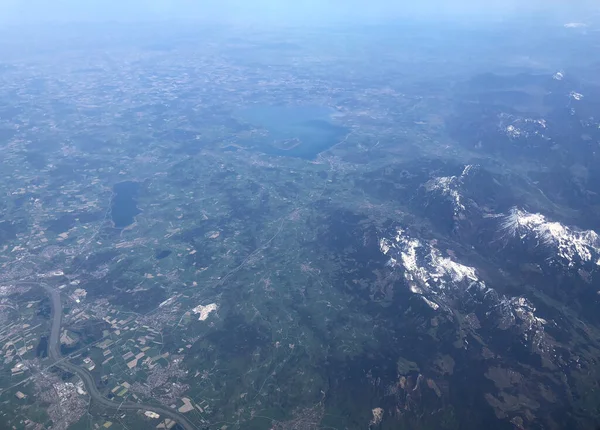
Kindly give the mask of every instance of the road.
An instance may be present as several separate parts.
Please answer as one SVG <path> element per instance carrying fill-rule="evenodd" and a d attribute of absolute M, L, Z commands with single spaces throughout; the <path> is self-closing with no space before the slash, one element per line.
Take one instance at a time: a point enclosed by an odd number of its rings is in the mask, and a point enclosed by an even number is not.
<path fill-rule="evenodd" d="M 186 430 L 197 430 L 197 427 L 183 415 L 169 408 L 141 403 L 127 402 L 120 403 L 114 402 L 105 397 L 99 392 L 92 376 L 88 371 L 65 360 L 62 360 L 60 349 L 60 336 L 63 312 L 62 304 L 59 291 L 42 282 L 36 285 L 38 285 L 44 288 L 51 298 L 52 310 L 52 320 L 51 333 L 48 345 L 48 354 L 50 358 L 56 365 L 64 370 L 78 375 L 83 381 L 88 392 L 94 401 L 109 409 L 122 410 L 132 410 L 151 411 L 176 421 L 182 427 Z"/>

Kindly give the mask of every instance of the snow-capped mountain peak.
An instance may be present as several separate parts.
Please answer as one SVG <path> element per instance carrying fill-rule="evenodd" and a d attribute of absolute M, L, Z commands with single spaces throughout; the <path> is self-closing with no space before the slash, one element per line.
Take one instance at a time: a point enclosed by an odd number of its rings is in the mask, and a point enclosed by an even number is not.
<path fill-rule="evenodd" d="M 453 258 L 447 257 L 434 245 L 411 236 L 405 229 L 398 228 L 394 236 L 381 238 L 379 243 L 381 252 L 389 257 L 388 265 L 394 270 L 401 270 L 410 292 L 419 296 L 431 308 L 436 311 L 441 310 L 452 314 L 467 302 L 477 307 L 502 330 L 514 327 L 527 343 L 539 348 L 544 338 L 544 326 L 547 322 L 535 314 L 536 308 L 524 297 L 508 297 L 500 294 L 480 279 L 475 268 L 458 262 Z"/>
<path fill-rule="evenodd" d="M 435 191 L 439 193 L 443 196 L 449 197 L 452 201 L 454 208 L 454 215 L 458 216 L 461 212 L 465 210 L 465 205 L 463 201 L 463 198 L 460 193 L 460 188 L 464 182 L 464 180 L 470 173 L 474 167 L 473 165 L 466 165 L 461 174 L 457 176 L 437 177 L 430 180 L 425 184 L 425 189 L 429 192 Z"/>
<path fill-rule="evenodd" d="M 403 229 L 399 227 L 393 240 L 385 238 L 380 239 L 380 251 L 391 258 L 387 264 L 394 268 L 400 267 L 404 272 L 404 277 L 413 293 L 421 295 L 425 300 L 427 304 L 436 309 L 431 303 L 438 305 L 447 306 L 451 298 L 446 296 L 446 288 L 459 288 L 464 291 L 473 283 L 479 281 L 475 269 L 457 262 L 445 256 L 434 246 L 412 237 Z"/>
<path fill-rule="evenodd" d="M 535 246 L 543 246 L 554 251 L 557 257 L 571 267 L 579 261 L 584 262 L 598 261 L 600 254 L 600 237 L 594 230 L 581 230 L 563 225 L 558 222 L 549 221 L 543 214 L 531 213 L 514 207 L 502 220 L 501 229 L 505 237 L 517 237 L 522 240 L 533 239 L 537 242 Z"/>

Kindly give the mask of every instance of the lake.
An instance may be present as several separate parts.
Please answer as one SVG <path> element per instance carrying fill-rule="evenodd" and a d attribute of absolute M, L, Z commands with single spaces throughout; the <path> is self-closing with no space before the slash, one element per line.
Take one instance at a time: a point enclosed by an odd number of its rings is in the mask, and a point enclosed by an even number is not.
<path fill-rule="evenodd" d="M 268 130 L 269 136 L 256 148 L 260 151 L 272 155 L 286 156 L 309 159 L 314 159 L 317 155 L 338 143 L 348 132 L 347 128 L 336 125 L 331 122 L 331 115 L 336 112 L 328 107 L 312 106 L 273 106 L 257 105 L 257 106 L 240 110 L 235 114 L 239 119 L 254 126 Z"/>
<path fill-rule="evenodd" d="M 137 206 L 137 198 L 140 186 L 138 182 L 126 181 L 125 182 L 117 183 L 113 188 L 113 193 L 114 193 L 111 206 L 111 218 L 116 228 L 123 228 L 133 223 L 135 216 L 141 212 Z"/>

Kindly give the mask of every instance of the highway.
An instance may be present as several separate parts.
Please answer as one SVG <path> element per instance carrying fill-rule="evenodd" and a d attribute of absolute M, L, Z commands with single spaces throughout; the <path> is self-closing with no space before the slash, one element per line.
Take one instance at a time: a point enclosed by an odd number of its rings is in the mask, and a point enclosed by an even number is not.
<path fill-rule="evenodd" d="M 99 392 L 92 376 L 87 370 L 62 359 L 60 348 L 60 336 L 63 311 L 60 292 L 46 284 L 41 283 L 36 284 L 44 288 L 51 298 L 52 310 L 52 320 L 51 333 L 48 345 L 48 355 L 55 365 L 67 371 L 78 375 L 83 381 L 88 392 L 93 400 L 108 409 L 123 410 L 132 410 L 151 411 L 161 415 L 162 418 L 166 417 L 175 421 L 186 430 L 197 430 L 197 427 L 183 415 L 169 408 L 141 403 L 127 402 L 120 403 L 114 402 L 105 397 Z"/>

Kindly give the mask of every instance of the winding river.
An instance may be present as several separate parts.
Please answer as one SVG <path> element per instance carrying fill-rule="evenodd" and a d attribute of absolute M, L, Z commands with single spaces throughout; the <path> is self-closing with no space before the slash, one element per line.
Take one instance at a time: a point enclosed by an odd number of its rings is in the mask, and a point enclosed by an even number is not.
<path fill-rule="evenodd" d="M 132 410 L 151 411 L 173 420 L 186 430 L 197 430 L 197 427 L 183 415 L 169 408 L 141 403 L 127 402 L 119 403 L 111 401 L 102 395 L 97 388 L 94 379 L 88 371 L 67 361 L 62 358 L 60 350 L 60 334 L 62 322 L 63 309 L 59 291 L 44 283 L 32 283 L 26 284 L 34 285 L 38 285 L 44 288 L 50 297 L 52 308 L 52 319 L 51 334 L 48 343 L 48 354 L 53 363 L 64 370 L 78 375 L 84 383 L 86 388 L 92 399 L 106 408 L 118 410 Z"/>

